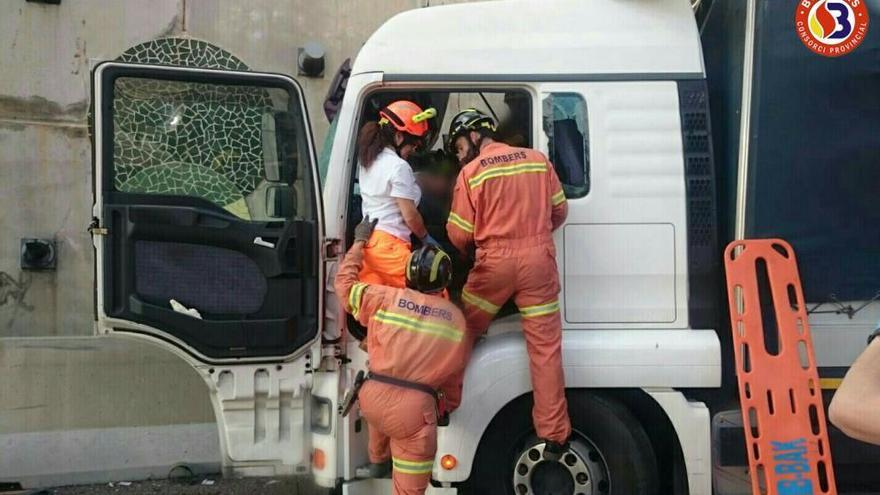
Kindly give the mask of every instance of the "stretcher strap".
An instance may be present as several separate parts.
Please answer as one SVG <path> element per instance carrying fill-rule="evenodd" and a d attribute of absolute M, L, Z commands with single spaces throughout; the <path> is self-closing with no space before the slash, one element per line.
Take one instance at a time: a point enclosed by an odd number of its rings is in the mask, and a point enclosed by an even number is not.
<path fill-rule="evenodd" d="M 728 297 L 740 399 L 742 409 L 753 494 L 784 495 L 837 494 L 829 446 L 825 417 L 807 314 L 794 251 L 786 241 L 774 239 L 736 241 L 731 243 L 725 251 Z M 762 300 L 760 287 L 765 287 L 764 293 L 772 296 L 772 303 Z"/>

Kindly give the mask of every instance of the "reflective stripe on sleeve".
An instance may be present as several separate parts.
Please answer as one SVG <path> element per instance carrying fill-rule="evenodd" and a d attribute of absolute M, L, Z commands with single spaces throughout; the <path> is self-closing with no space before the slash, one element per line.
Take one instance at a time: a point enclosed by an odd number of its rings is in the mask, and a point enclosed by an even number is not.
<path fill-rule="evenodd" d="M 462 230 L 469 233 L 474 233 L 474 228 L 473 224 L 464 219 L 460 216 L 453 212 L 450 212 L 448 219 L 448 223 L 456 226 Z"/>
<path fill-rule="evenodd" d="M 349 306 L 350 306 L 352 315 L 357 318 L 359 313 L 363 294 L 368 285 L 364 283 L 355 283 L 350 291 L 349 296 Z"/>
<path fill-rule="evenodd" d="M 551 197 L 551 201 L 553 206 L 557 206 L 566 201 L 566 198 L 563 190 L 560 190 Z"/>

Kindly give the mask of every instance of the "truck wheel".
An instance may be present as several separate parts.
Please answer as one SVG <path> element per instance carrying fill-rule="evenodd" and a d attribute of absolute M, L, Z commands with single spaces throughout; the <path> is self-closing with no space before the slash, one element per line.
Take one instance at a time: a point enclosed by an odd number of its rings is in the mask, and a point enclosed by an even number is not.
<path fill-rule="evenodd" d="M 655 456 L 648 436 L 629 410 L 609 397 L 595 392 L 569 391 L 567 398 L 572 427 L 571 448 L 558 462 L 545 461 L 542 457 L 544 445 L 535 434 L 531 419 L 532 399 L 531 394 L 517 400 L 492 421 L 478 448 L 466 493 L 481 494 L 540 495 L 657 495 L 658 474 Z"/>

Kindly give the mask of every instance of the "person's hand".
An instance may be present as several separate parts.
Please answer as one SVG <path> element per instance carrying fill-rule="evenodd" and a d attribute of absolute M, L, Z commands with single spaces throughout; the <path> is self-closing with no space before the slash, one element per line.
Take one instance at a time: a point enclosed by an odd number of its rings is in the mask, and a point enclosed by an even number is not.
<path fill-rule="evenodd" d="M 426 234 L 421 240 L 421 242 L 425 245 L 427 245 L 432 246 L 437 248 L 441 248 L 440 243 L 429 234 Z"/>
<path fill-rule="evenodd" d="M 354 228 L 354 238 L 355 242 L 359 241 L 366 242 L 368 241 L 375 227 L 378 222 L 378 219 L 372 220 L 367 216 Z"/>

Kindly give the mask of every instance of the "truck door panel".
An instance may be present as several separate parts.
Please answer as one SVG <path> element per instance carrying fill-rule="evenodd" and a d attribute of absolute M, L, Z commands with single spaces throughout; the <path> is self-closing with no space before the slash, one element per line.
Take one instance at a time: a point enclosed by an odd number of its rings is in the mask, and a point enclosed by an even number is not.
<path fill-rule="evenodd" d="M 93 94 L 95 206 L 92 230 L 96 254 L 97 333 L 146 339 L 185 359 L 204 379 L 216 413 L 225 473 L 241 475 L 298 474 L 307 470 L 310 444 L 308 434 L 313 354 L 319 357 L 323 299 L 323 222 L 315 156 L 301 89 L 294 80 L 282 75 L 104 62 L 93 70 Z"/>

